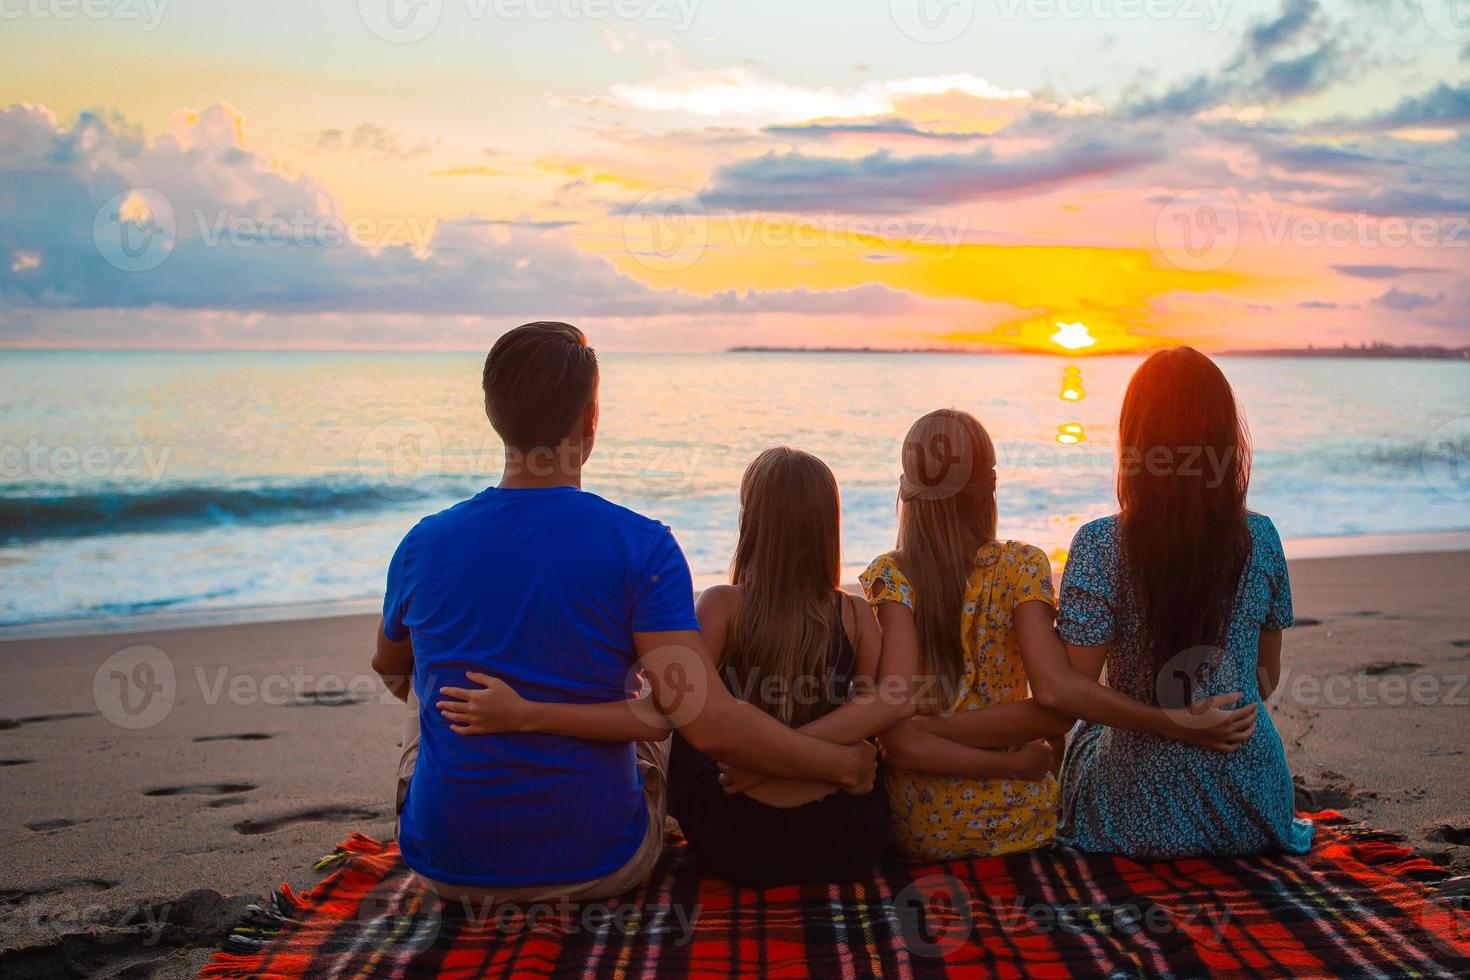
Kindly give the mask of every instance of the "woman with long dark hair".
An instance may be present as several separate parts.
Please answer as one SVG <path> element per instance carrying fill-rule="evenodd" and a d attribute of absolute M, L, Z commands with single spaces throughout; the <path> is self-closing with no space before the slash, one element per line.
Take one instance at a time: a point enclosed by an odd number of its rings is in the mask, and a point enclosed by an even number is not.
<path fill-rule="evenodd" d="M 1291 591 L 1281 543 L 1270 518 L 1246 510 L 1251 457 L 1248 435 L 1227 379 L 1211 360 L 1189 347 L 1156 352 L 1134 374 L 1123 401 L 1119 433 L 1118 514 L 1089 523 L 1075 534 L 1060 595 L 1059 631 L 1075 671 L 1094 681 L 1105 667 L 1108 687 L 1165 711 L 1179 724 L 1204 728 L 1217 719 L 1213 711 L 1239 699 L 1245 716 L 1224 726 L 1219 744 L 1198 744 L 1086 720 L 1073 732 L 1063 765 L 1060 840 L 1085 850 L 1115 852 L 1141 857 L 1307 851 L 1312 840 L 1312 824 L 1294 817 L 1293 786 L 1282 743 L 1264 704 L 1280 678 L 1282 631 L 1292 624 Z M 1032 678 L 1039 701 L 1065 713 L 1089 719 L 1094 698 L 1073 679 Z M 1210 715 L 1190 713 L 1203 699 L 1213 707 Z"/>

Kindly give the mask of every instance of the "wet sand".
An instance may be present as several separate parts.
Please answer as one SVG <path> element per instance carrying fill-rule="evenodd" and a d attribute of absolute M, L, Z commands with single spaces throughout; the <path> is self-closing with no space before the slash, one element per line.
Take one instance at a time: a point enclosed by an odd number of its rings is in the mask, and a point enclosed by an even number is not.
<path fill-rule="evenodd" d="M 105 975 L 131 966 L 128 976 L 190 976 L 204 963 L 245 906 L 285 881 L 306 888 L 320 878 L 309 867 L 352 831 L 390 837 L 402 707 L 382 690 L 370 668 L 375 617 L 343 617 L 0 643 L 0 856 L 0 973 L 58 977 L 73 969 Z M 1470 551 L 1402 556 L 1313 559 L 1292 563 L 1298 625 L 1287 635 L 1283 679 L 1272 704 L 1306 808 L 1334 808 L 1383 828 L 1407 834 L 1425 854 L 1470 873 L 1470 605 L 1466 601 Z"/>

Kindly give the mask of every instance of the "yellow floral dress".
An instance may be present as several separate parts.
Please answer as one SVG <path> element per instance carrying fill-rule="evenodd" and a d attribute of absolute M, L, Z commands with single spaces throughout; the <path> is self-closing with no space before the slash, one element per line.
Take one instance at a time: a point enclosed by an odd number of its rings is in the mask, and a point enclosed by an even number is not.
<path fill-rule="evenodd" d="M 980 855 L 998 855 L 1028 849 L 1051 840 L 1056 833 L 1058 786 L 1051 774 L 1039 782 L 1000 778 L 971 779 L 934 776 L 886 766 L 885 775 L 895 842 L 910 857 L 938 860 Z M 951 711 L 966 711 L 1027 698 L 1028 686 L 1014 628 L 1013 611 L 1021 602 L 1037 600 L 1056 606 L 1049 561 L 1042 550 L 1022 542 L 996 541 L 979 548 L 965 591 L 963 633 L 967 667 Z M 897 601 L 913 609 L 913 589 L 891 553 L 876 558 L 860 578 L 871 605 Z"/>

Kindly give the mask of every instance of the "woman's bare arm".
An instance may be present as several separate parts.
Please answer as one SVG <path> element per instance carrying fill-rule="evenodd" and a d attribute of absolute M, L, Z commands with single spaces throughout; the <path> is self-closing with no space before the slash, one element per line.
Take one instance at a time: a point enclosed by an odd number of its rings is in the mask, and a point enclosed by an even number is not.
<path fill-rule="evenodd" d="M 1279 684 L 1281 668 L 1281 658 L 1283 642 L 1283 632 L 1279 630 L 1262 630 L 1258 643 L 1257 679 L 1262 701 L 1269 700 Z"/>
<path fill-rule="evenodd" d="M 1016 606 L 1014 614 L 1021 641 L 1021 652 L 1034 697 L 1041 705 L 1061 715 L 1191 743 L 1227 752 L 1236 750 L 1253 733 L 1256 717 L 1254 706 L 1234 708 L 1242 696 L 1240 692 L 1213 697 L 1183 710 L 1171 711 L 1139 701 L 1099 681 L 1110 647 L 1065 645 L 1057 633 L 1050 603 L 1029 600 Z"/>

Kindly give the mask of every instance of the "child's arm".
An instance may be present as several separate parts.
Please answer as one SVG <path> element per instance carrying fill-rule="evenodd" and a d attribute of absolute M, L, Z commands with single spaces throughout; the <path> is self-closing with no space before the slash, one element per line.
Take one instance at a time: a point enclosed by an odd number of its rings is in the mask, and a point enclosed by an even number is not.
<path fill-rule="evenodd" d="M 464 735 L 480 735 L 507 732 L 541 732 L 598 741 L 628 742 L 664 740 L 674 729 L 648 696 L 593 704 L 565 704 L 527 701 L 501 680 L 479 673 L 468 673 L 467 678 L 483 687 L 470 689 L 443 687 L 439 692 L 446 698 L 437 705 L 455 732 Z M 706 643 L 717 662 L 721 654 L 735 591 L 726 586 L 704 590 L 696 606 Z"/>
<path fill-rule="evenodd" d="M 894 726 L 880 736 L 879 741 L 888 760 L 898 768 L 932 775 L 966 778 L 1007 778 L 1035 781 L 1043 779 L 1052 765 L 1052 750 L 1044 741 L 1031 741 L 1014 751 L 995 751 L 968 747 L 924 731 L 909 721 Z"/>
<path fill-rule="evenodd" d="M 1071 727 L 1074 720 L 1042 707 L 1033 697 L 1017 701 L 959 712 L 946 716 L 916 716 L 911 723 L 921 731 L 972 747 L 984 749 L 999 749 L 1064 735 Z"/>
<path fill-rule="evenodd" d="M 911 678 L 918 668 L 917 637 L 912 612 L 900 603 L 889 602 L 878 606 L 876 616 L 865 608 L 858 612 L 858 639 L 853 693 L 846 703 L 800 728 L 803 733 L 826 740 L 846 744 L 869 738 L 914 714 Z"/>
<path fill-rule="evenodd" d="M 899 603 L 885 603 L 876 610 L 877 616 L 864 610 L 858 613 L 858 640 L 855 662 L 854 690 L 849 701 L 823 716 L 800 727 L 802 733 L 828 741 L 849 744 L 866 739 L 912 715 L 914 709 L 908 677 L 917 669 L 917 644 L 911 612 Z M 728 793 L 743 793 L 764 802 L 773 802 L 765 796 L 772 791 L 784 797 L 806 797 L 807 790 L 794 792 L 792 787 L 772 786 L 774 781 L 759 775 L 727 766 L 722 768 L 721 781 Z M 907 617 L 907 632 L 899 620 L 898 612 Z M 876 674 L 880 677 L 876 685 L 872 679 Z"/>
<path fill-rule="evenodd" d="M 450 723 L 452 731 L 462 735 L 478 735 L 508 732 L 544 732 L 599 741 L 626 742 L 664 740 L 670 735 L 671 728 L 647 696 L 594 704 L 573 704 L 527 701 L 502 680 L 478 672 L 469 672 L 467 678 L 482 687 L 476 688 L 442 687 L 439 692 L 445 699 L 435 705 Z"/>

